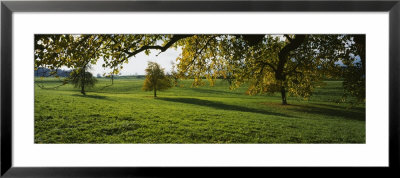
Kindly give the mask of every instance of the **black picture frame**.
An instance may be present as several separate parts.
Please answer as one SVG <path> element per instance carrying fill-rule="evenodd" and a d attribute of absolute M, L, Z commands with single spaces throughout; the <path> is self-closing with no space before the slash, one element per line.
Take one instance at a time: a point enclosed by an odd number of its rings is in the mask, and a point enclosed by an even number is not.
<path fill-rule="evenodd" d="M 300 170 L 296 168 L 289 168 L 297 171 L 287 171 L 277 167 L 239 168 L 218 167 L 198 168 L 188 167 L 184 168 L 168 167 L 134 167 L 73 167 L 54 168 L 50 167 L 42 168 L 29 168 L 13 167 L 12 162 L 12 59 L 12 24 L 13 12 L 98 12 L 157 11 L 164 12 L 177 11 L 181 12 L 190 11 L 213 12 L 217 11 L 234 12 L 238 11 L 245 12 L 261 12 L 265 11 L 280 12 L 389 12 L 389 112 L 389 167 L 371 168 L 343 168 L 348 170 L 367 171 L 375 170 L 384 171 L 392 171 L 399 168 L 399 139 L 400 127 L 399 123 L 400 109 L 399 103 L 400 99 L 400 34 L 400 0 L 388 1 L 312 1 L 307 0 L 295 1 L 290 1 L 1 1 L 1 8 L 1 176 L 8 177 L 118 177 L 177 176 L 183 173 L 187 175 L 209 175 L 212 170 L 214 175 L 220 175 L 242 173 L 248 174 L 253 173 L 260 173 L 272 176 L 272 172 L 299 173 L 311 171 L 307 168 Z M 330 170 L 329 174 L 339 174 L 339 172 Z"/>

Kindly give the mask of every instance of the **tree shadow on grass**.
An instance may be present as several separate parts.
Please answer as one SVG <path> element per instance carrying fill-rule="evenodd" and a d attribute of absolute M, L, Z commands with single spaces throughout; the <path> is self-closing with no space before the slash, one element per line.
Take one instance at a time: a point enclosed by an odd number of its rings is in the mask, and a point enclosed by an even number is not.
<path fill-rule="evenodd" d="M 190 88 L 192 91 L 204 94 L 208 94 L 221 95 L 221 94 L 224 95 L 244 95 L 244 93 L 240 93 L 233 91 L 226 91 L 216 90 L 205 88 Z"/>
<path fill-rule="evenodd" d="M 334 108 L 348 110 L 358 112 L 365 112 L 365 104 L 360 104 L 352 106 L 351 106 L 348 104 L 344 103 L 336 104 L 337 103 L 333 104 L 327 104 L 317 103 L 319 104 L 314 104 L 314 105 L 330 107 L 330 108 Z"/>
<path fill-rule="evenodd" d="M 233 111 L 248 112 L 261 114 L 278 116 L 283 117 L 289 117 L 291 118 L 292 116 L 280 113 L 278 113 L 262 110 L 234 105 L 225 104 L 221 102 L 212 101 L 193 98 L 158 98 L 158 99 L 171 102 L 177 102 L 182 103 L 191 104 L 209 107 L 217 109 L 228 110 Z"/>
<path fill-rule="evenodd" d="M 341 117 L 350 120 L 365 121 L 366 114 L 365 113 L 365 108 L 348 109 L 347 110 L 345 106 L 339 106 L 323 104 L 315 104 L 311 105 L 292 105 L 296 107 L 288 108 L 288 109 L 293 111 L 314 114 L 332 116 Z"/>
<path fill-rule="evenodd" d="M 142 86 L 138 85 L 139 86 L 131 85 L 122 86 L 114 85 L 107 85 L 103 86 L 98 86 L 98 87 L 91 90 L 88 91 L 90 91 L 98 93 L 104 93 L 117 94 L 115 93 L 122 94 L 127 94 L 138 91 L 141 91 Z"/>
<path fill-rule="evenodd" d="M 99 99 L 106 100 L 110 100 L 111 102 L 111 99 L 105 96 L 97 95 L 87 95 L 75 94 L 71 96 L 75 96 L 85 98 Z"/>

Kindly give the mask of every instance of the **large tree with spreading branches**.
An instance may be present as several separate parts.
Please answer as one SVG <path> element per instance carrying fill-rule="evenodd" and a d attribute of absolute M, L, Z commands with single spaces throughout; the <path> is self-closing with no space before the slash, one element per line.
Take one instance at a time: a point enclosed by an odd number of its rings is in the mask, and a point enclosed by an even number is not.
<path fill-rule="evenodd" d="M 129 62 L 130 58 L 142 52 L 149 55 L 151 51 L 161 53 L 170 48 L 182 47 L 182 54 L 176 59 L 179 76 L 194 79 L 193 86 L 204 85 L 203 77 L 207 78 L 212 85 L 217 78 L 232 78 L 231 88 L 235 88 L 246 82 L 250 83 L 247 93 L 252 94 L 271 92 L 280 92 L 282 97 L 282 104 L 287 104 L 287 94 L 307 98 L 311 95 L 314 88 L 324 77 L 341 75 L 344 79 L 344 87 L 348 94 L 355 96 L 361 100 L 365 99 L 365 35 L 270 35 L 258 34 L 254 35 L 240 34 L 228 34 L 224 35 L 218 34 L 197 35 L 187 34 L 182 35 L 175 34 L 171 35 L 35 35 L 35 67 L 44 66 L 55 68 L 66 66 L 72 68 L 81 68 L 90 63 L 96 63 L 101 57 L 104 62 L 103 66 L 112 69 L 111 74 L 117 73 L 123 68 L 123 64 Z"/>

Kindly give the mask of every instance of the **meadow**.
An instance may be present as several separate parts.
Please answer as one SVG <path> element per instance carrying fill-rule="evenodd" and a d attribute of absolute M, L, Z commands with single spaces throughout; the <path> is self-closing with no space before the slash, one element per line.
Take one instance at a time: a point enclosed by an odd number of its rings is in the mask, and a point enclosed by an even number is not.
<path fill-rule="evenodd" d="M 95 87 L 87 90 L 87 96 L 82 95 L 78 89 L 69 84 L 53 89 L 42 89 L 35 84 L 41 84 L 49 88 L 61 85 L 60 79 L 52 78 L 35 78 L 34 139 L 36 143 L 202 143 L 365 143 L 366 139 L 365 116 L 365 104 L 353 105 L 346 103 L 337 103 L 343 94 L 342 81 L 324 81 L 325 85 L 317 88 L 310 99 L 304 100 L 293 97 L 288 98 L 289 105 L 281 105 L 281 95 L 259 95 L 253 96 L 245 95 L 246 85 L 234 90 L 229 90 L 228 82 L 219 79 L 214 86 L 191 87 L 191 80 L 180 81 L 179 87 L 174 87 L 168 90 L 157 92 L 158 98 L 153 98 L 153 93 L 141 90 L 144 80 L 133 77 L 122 77 L 114 80 L 114 84 L 110 86 L 110 79 L 101 78 Z"/>

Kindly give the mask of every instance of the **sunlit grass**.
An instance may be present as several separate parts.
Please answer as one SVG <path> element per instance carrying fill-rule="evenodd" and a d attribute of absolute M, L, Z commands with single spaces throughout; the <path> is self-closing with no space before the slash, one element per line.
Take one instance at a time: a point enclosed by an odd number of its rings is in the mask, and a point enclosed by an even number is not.
<path fill-rule="evenodd" d="M 142 91 L 143 79 L 125 78 L 114 80 L 114 85 L 108 86 L 111 82 L 107 79 L 100 79 L 96 87 L 88 90 L 85 97 L 78 90 L 71 85 L 62 86 L 56 89 L 42 89 L 35 85 L 35 143 L 365 143 L 365 104 L 351 107 L 346 103 L 336 104 L 343 92 L 340 81 L 327 81 L 325 86 L 319 87 L 308 101 L 290 97 L 288 99 L 289 105 L 280 105 L 280 95 L 269 95 L 249 96 L 244 94 L 246 90 L 246 86 L 230 91 L 227 82 L 219 80 L 214 87 L 206 86 L 191 89 L 191 81 L 180 82 L 181 87 L 176 87 L 165 91 L 157 92 L 158 98 L 154 99 L 152 93 Z M 35 79 L 48 87 L 60 85 L 59 79 L 43 79 L 45 80 Z"/>

